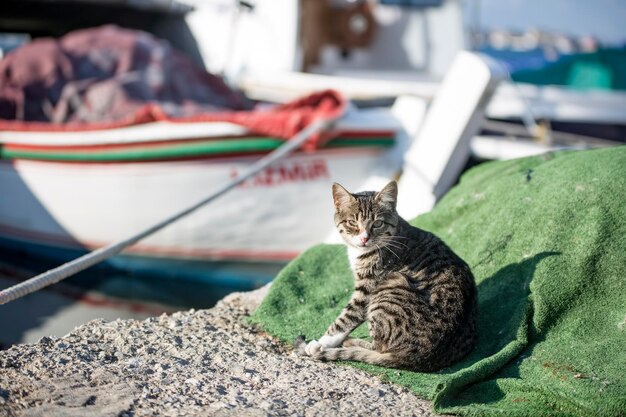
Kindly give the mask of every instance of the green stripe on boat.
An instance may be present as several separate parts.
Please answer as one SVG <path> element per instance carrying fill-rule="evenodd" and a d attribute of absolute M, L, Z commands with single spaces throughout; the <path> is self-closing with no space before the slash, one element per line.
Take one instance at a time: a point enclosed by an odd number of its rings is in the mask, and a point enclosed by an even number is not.
<path fill-rule="evenodd" d="M 286 141 L 280 139 L 264 137 L 256 138 L 234 139 L 214 141 L 191 142 L 167 145 L 154 144 L 128 149 L 117 149 L 113 150 L 99 149 L 95 151 L 23 150 L 19 149 L 15 150 L 0 147 L 0 159 L 30 159 L 54 161 L 68 161 L 103 162 L 126 161 L 157 160 L 224 155 L 263 152 L 268 152 L 275 149 Z M 337 138 L 327 143 L 323 148 L 368 147 L 388 147 L 393 145 L 395 141 L 393 137 L 374 137 L 372 138 Z"/>

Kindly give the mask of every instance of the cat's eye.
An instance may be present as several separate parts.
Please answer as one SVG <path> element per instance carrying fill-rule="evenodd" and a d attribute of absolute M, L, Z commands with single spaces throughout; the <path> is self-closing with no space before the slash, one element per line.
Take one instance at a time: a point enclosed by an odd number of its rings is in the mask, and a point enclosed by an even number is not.
<path fill-rule="evenodd" d="M 372 227 L 375 228 L 379 228 L 383 226 L 383 221 L 381 220 L 376 220 L 372 223 Z"/>
<path fill-rule="evenodd" d="M 352 220 L 347 220 L 347 224 L 350 226 L 354 227 L 358 226 L 358 225 L 357 221 L 350 219 Z"/>

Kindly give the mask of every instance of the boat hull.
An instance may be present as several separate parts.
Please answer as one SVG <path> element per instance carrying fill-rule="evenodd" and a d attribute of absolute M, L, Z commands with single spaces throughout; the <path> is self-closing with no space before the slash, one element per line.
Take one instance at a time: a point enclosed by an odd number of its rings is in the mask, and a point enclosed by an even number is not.
<path fill-rule="evenodd" d="M 19 160 L 0 163 L 0 187 L 6 196 L 0 203 L 0 236 L 42 243 L 67 249 L 93 249 L 127 238 L 196 203 L 246 169 L 256 157 L 213 160 L 148 162 L 123 164 L 82 164 Z M 338 181 L 353 189 L 358 188 L 377 168 L 382 153 L 378 150 L 353 149 L 293 155 L 239 186 L 213 203 L 198 210 L 128 249 L 126 253 L 152 257 L 163 257 L 191 259 L 281 261 L 289 260 L 315 242 L 322 242 L 332 230 L 332 201 L 329 191 L 333 182 Z"/>
<path fill-rule="evenodd" d="M 240 127 L 216 124 L 155 124 L 93 132 L 0 132 L 0 142 L 4 143 L 0 163 L 0 247 L 59 262 L 65 262 L 91 250 L 126 239 L 194 205 L 248 169 L 251 164 L 271 149 L 254 148 L 261 143 L 278 146 L 272 138 L 247 137 Z M 398 174 L 408 141 L 396 119 L 385 110 L 350 112 L 339 124 L 335 136 L 324 147 L 313 152 L 303 151 L 289 155 L 215 200 L 142 240 L 111 260 L 109 264 L 121 270 L 161 271 L 189 282 L 199 281 L 238 290 L 255 288 L 269 281 L 281 266 L 309 247 L 325 240 L 334 233 L 331 187 L 334 181 L 356 190 L 379 186 Z"/>

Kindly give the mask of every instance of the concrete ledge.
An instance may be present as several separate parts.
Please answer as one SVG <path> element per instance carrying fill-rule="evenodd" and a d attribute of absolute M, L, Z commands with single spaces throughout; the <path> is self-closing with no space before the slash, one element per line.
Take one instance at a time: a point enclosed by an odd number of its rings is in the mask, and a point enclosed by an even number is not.
<path fill-rule="evenodd" d="M 268 286 L 253 292 L 231 294 L 209 310 L 179 312 L 143 320 L 91 321 L 62 338 L 42 338 L 37 344 L 16 346 L 0 353 L 0 416 L 213 416 L 270 416 L 295 415 L 299 416 L 362 415 L 431 416 L 430 405 L 403 388 L 383 382 L 379 379 L 359 370 L 335 364 L 326 364 L 299 358 L 287 348 L 263 333 L 246 325 L 243 320 L 260 302 L 267 291 Z"/>

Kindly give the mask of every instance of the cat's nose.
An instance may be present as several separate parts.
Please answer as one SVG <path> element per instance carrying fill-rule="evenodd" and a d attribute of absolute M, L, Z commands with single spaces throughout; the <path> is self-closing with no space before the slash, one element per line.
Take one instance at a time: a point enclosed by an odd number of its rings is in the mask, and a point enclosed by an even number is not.
<path fill-rule="evenodd" d="M 361 244 L 365 244 L 369 241 L 369 237 L 367 236 L 361 236 L 360 239 Z"/>

